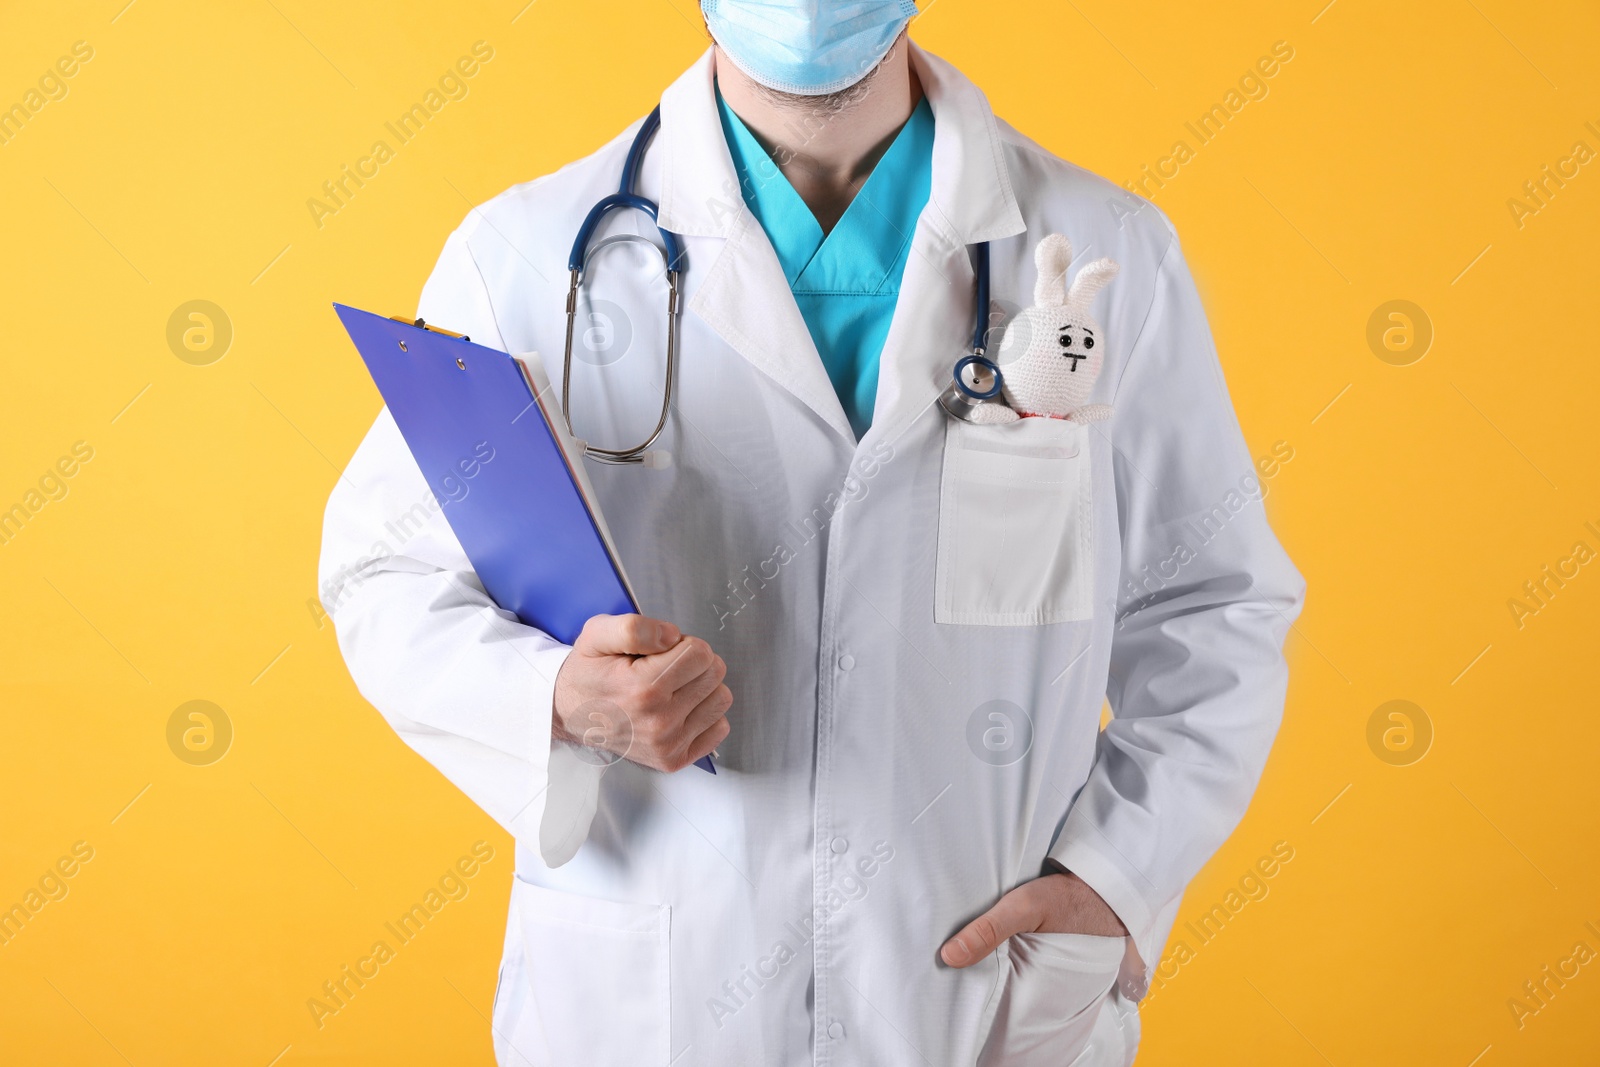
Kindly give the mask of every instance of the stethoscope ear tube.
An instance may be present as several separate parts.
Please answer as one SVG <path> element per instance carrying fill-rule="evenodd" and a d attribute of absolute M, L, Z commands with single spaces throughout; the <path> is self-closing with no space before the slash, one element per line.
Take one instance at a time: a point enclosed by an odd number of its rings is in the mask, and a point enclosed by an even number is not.
<path fill-rule="evenodd" d="M 678 235 L 659 227 L 657 204 L 632 192 L 620 192 L 609 195 L 593 206 L 582 224 L 569 256 L 569 271 L 581 271 L 590 240 L 595 230 L 606 215 L 619 208 L 629 208 L 643 211 L 655 222 L 665 247 L 667 263 L 671 269 L 681 272 L 683 264 L 683 250 Z"/>
<path fill-rule="evenodd" d="M 658 421 L 648 437 L 639 445 L 622 449 L 607 449 L 584 443 L 584 454 L 602 462 L 616 464 L 640 463 L 647 467 L 662 468 L 670 465 L 670 455 L 649 451 L 664 430 L 671 408 L 675 375 L 677 322 L 679 311 L 679 271 L 669 268 L 665 274 L 668 285 L 666 338 L 666 378 Z M 564 347 L 561 406 L 568 430 L 576 439 L 571 420 L 570 399 L 571 369 L 579 289 L 583 274 L 580 268 L 571 270 L 567 306 L 567 322 Z"/>
<path fill-rule="evenodd" d="M 659 205 L 633 191 L 644 152 L 660 125 L 660 109 L 658 105 L 642 124 L 628 153 L 618 191 L 595 204 L 583 221 L 569 256 L 570 283 L 566 303 L 567 320 L 563 364 L 561 407 L 569 432 L 573 430 L 569 403 L 572 355 L 579 295 L 592 236 L 604 217 L 616 209 L 634 209 L 646 213 L 654 222 L 663 244 L 667 283 L 666 378 L 658 423 L 643 443 L 627 449 L 606 449 L 584 443 L 584 454 L 602 462 L 616 464 L 635 463 L 658 469 L 670 465 L 670 453 L 649 450 L 665 428 L 672 404 L 676 356 L 676 322 L 679 310 L 679 282 L 684 266 L 684 252 L 679 237 L 659 225 Z"/>

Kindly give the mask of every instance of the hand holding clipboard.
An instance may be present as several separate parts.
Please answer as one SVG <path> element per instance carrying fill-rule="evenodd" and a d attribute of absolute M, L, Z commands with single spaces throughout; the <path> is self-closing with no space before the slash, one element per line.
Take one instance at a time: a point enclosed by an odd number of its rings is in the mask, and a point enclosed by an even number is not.
<path fill-rule="evenodd" d="M 701 639 L 684 637 L 674 625 L 642 616 L 583 466 L 582 454 L 553 405 L 553 393 L 538 357 L 512 357 L 444 330 L 334 304 L 429 486 L 447 506 L 444 513 L 484 588 L 500 607 L 573 649 L 556 680 L 556 735 L 668 772 L 692 762 L 715 774 L 710 753 L 727 734 L 725 665 Z"/>

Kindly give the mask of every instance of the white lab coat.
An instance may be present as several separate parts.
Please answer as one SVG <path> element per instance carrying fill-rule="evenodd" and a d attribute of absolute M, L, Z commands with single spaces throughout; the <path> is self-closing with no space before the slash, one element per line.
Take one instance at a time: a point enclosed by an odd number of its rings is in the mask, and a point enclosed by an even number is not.
<path fill-rule="evenodd" d="M 516 836 L 516 875 L 493 1023 L 501 1063 L 576 1065 L 1064 1064 L 1090 1042 L 1080 1065 L 1130 1062 L 1139 1032 L 1135 1007 L 1188 882 L 1234 827 L 1251 796 L 1279 723 L 1287 676 L 1280 646 L 1303 598 L 1303 584 L 1270 531 L 1199 301 L 1171 225 L 1154 206 L 1048 153 L 994 117 L 982 92 L 943 60 L 912 49 L 936 122 L 931 198 L 915 230 L 868 434 L 856 442 L 763 230 L 743 204 L 714 103 L 710 52 L 668 89 L 640 185 L 688 249 L 676 402 L 662 442 L 675 460 L 665 471 L 590 464 L 590 474 L 644 609 L 706 639 L 728 663 L 732 727 L 714 776 L 693 768 L 668 776 L 549 742 L 553 681 L 568 649 L 490 603 L 387 412 L 381 413 L 331 495 L 323 540 L 322 591 L 355 683 L 409 744 Z M 1082 262 L 1110 255 L 1122 271 L 1096 299 L 1107 353 L 1093 401 L 1115 406 L 1110 421 L 1088 426 L 1046 418 L 984 428 L 950 421 L 933 402 L 968 343 L 974 311 L 970 244 L 991 241 L 996 325 L 1032 299 L 1034 245 L 1051 231 L 1068 234 Z M 568 250 L 584 213 L 617 184 L 632 128 L 591 157 L 492 199 L 452 233 L 420 301 L 423 318 L 509 352 L 537 351 L 559 383 Z M 601 444 L 631 444 L 654 423 L 661 396 L 665 289 L 659 272 L 618 245 L 595 271 L 595 303 L 584 305 L 572 390 L 577 433 Z M 965 971 L 938 962 L 941 942 L 1051 860 L 1079 873 L 1125 921 L 1131 939 L 1030 935 Z M 600 232 L 653 232 L 639 216 L 614 218 Z M 1105 697 L 1116 717 L 1097 731 Z"/>

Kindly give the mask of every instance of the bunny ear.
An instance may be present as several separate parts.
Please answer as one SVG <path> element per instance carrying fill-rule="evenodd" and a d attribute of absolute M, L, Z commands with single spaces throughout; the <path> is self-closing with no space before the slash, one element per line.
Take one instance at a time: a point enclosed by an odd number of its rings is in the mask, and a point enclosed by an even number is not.
<path fill-rule="evenodd" d="M 1095 296 L 1119 271 L 1119 264 L 1108 258 L 1102 258 L 1088 264 L 1082 268 L 1074 279 L 1067 295 L 1067 302 L 1086 311 L 1090 306 Z"/>
<path fill-rule="evenodd" d="M 1072 256 L 1071 243 L 1065 235 L 1051 234 L 1040 240 L 1035 252 L 1035 261 L 1038 273 L 1034 291 L 1034 304 L 1038 306 L 1062 306 L 1067 298 L 1066 275 Z"/>

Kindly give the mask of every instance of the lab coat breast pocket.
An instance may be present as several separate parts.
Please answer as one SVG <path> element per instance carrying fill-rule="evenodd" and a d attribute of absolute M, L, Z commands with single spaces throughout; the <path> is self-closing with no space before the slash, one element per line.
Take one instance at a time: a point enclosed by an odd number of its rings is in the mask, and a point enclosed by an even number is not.
<path fill-rule="evenodd" d="M 948 424 L 941 481 L 935 600 L 935 622 L 987 626 L 1032 625 L 1090 619 L 1093 601 L 1090 429 L 1081 422 L 1031 416 L 1010 424 L 978 425 L 951 419 Z"/>
<path fill-rule="evenodd" d="M 670 908 L 665 905 L 618 903 L 564 893 L 537 886 L 518 877 L 511 895 L 525 950 L 526 1003 L 516 1028 L 515 1063 L 561 1066 L 584 1063 L 585 1067 L 666 1067 L 669 1062 L 670 986 L 669 954 Z"/>
<path fill-rule="evenodd" d="M 1120 1037 L 1107 1041 L 1104 1025 L 1098 1035 L 1095 1027 L 1106 1010 L 1126 949 L 1127 938 L 1077 934 L 1017 934 L 1009 941 L 1010 973 L 987 1041 L 978 1060 L 978 1067 L 1094 1067 L 1125 1064 L 1129 1051 Z"/>

